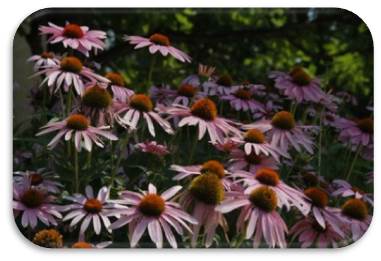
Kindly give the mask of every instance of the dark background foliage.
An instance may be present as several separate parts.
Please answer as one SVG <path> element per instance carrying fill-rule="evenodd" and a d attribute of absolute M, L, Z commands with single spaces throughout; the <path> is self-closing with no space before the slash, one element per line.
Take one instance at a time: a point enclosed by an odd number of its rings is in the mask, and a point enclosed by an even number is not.
<path fill-rule="evenodd" d="M 19 55 L 19 41 L 25 41 L 29 55 L 47 50 L 60 51 L 61 45 L 47 45 L 38 32 L 38 26 L 52 22 L 58 25 L 63 25 L 68 22 L 86 25 L 93 29 L 105 30 L 108 34 L 107 49 L 93 59 L 100 63 L 103 69 L 112 69 L 122 72 L 133 89 L 140 88 L 146 78 L 150 60 L 148 52 L 142 50 L 137 52 L 121 38 L 126 34 L 148 36 L 156 32 L 160 32 L 169 36 L 174 46 L 183 49 L 193 57 L 193 64 L 185 65 L 171 59 L 161 60 L 153 78 L 157 83 L 167 82 L 176 86 L 182 78 L 196 70 L 197 62 L 217 66 L 218 72 L 228 72 L 237 83 L 245 80 L 270 84 L 267 77 L 268 72 L 272 70 L 288 70 L 297 63 L 309 68 L 312 73 L 323 78 L 325 88 L 348 91 L 356 95 L 360 102 L 360 108 L 364 108 L 373 96 L 373 44 L 369 30 L 362 20 L 351 12 L 341 9 L 184 9 L 45 9 L 32 14 L 22 23 L 17 31 L 15 45 L 15 57 L 26 58 Z M 20 78 L 19 70 L 15 67 L 15 82 Z M 362 114 L 362 109 L 356 109 L 355 113 Z"/>

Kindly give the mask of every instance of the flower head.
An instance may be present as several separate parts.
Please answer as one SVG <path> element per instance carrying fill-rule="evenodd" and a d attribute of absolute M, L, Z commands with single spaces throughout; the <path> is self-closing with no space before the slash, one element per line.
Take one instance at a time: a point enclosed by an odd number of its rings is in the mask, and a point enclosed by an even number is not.
<path fill-rule="evenodd" d="M 63 246 L 63 237 L 61 233 L 55 229 L 43 229 L 36 233 L 33 238 L 33 243 L 34 243 L 39 246 L 49 248 L 62 248 Z"/>

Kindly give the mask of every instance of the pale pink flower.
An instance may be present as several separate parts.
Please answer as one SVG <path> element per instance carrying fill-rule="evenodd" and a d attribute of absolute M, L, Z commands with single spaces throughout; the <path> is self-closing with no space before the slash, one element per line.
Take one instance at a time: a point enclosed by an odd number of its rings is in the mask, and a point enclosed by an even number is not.
<path fill-rule="evenodd" d="M 239 149 L 233 149 L 230 154 L 230 158 L 228 162 L 228 169 L 233 172 L 237 170 L 245 170 L 254 173 L 259 169 L 263 167 L 267 167 L 269 168 L 276 169 L 278 168 L 277 163 L 274 158 L 261 155 L 259 156 L 252 152 L 251 154 L 247 155 L 243 150 Z"/>
<path fill-rule="evenodd" d="M 44 52 L 39 55 L 34 55 L 27 59 L 28 62 L 33 62 L 34 64 L 33 70 L 37 72 L 41 69 L 44 69 L 51 66 L 56 65 L 58 65 L 60 62 L 58 58 L 56 57 L 54 53 L 50 52 Z"/>
<path fill-rule="evenodd" d="M 294 116 L 290 112 L 284 111 L 280 111 L 275 114 L 271 120 L 263 120 L 250 124 L 242 126 L 243 129 L 251 129 L 255 128 L 260 130 L 268 135 L 270 139 L 270 144 L 278 148 L 282 151 L 288 151 L 292 146 L 296 151 L 301 152 L 303 147 L 308 152 L 312 155 L 313 151 L 314 143 L 311 136 L 311 132 L 315 132 L 319 128 L 315 126 L 306 126 L 300 125 L 295 122 Z"/>
<path fill-rule="evenodd" d="M 139 36 L 124 36 L 124 40 L 130 43 L 131 45 L 135 45 L 134 49 L 138 49 L 148 47 L 150 54 L 154 54 L 159 51 L 163 56 L 172 55 L 176 59 L 182 62 L 191 62 L 191 57 L 184 52 L 172 46 L 168 37 L 162 34 L 156 33 L 147 38 Z"/>
<path fill-rule="evenodd" d="M 307 197 L 303 193 L 296 189 L 291 187 L 281 180 L 278 172 L 270 168 L 260 168 L 254 173 L 243 171 L 235 171 L 233 174 L 233 178 L 235 178 L 237 182 L 242 182 L 246 188 L 245 193 L 250 193 L 250 191 L 262 186 L 267 186 L 271 187 L 277 196 L 277 206 L 281 207 L 285 206 L 287 210 L 294 206 L 304 215 L 307 215 L 310 209 L 310 206 L 307 201 Z"/>
<path fill-rule="evenodd" d="M 324 99 L 326 95 L 321 88 L 320 84 L 320 80 L 316 78 L 312 78 L 308 72 L 304 68 L 300 67 L 295 67 L 290 73 L 280 72 L 278 71 L 270 73 L 269 77 L 275 80 L 275 87 L 279 89 L 283 94 L 293 100 L 297 101 L 298 103 L 305 102 L 313 102 L 317 103 Z"/>
<path fill-rule="evenodd" d="M 62 88 L 64 92 L 68 92 L 72 87 L 76 91 L 78 95 L 82 95 L 85 89 L 85 85 L 90 83 L 94 85 L 98 82 L 105 83 L 109 83 L 109 80 L 95 73 L 90 69 L 84 66 L 81 61 L 77 58 L 73 56 L 68 56 L 61 59 L 60 63 L 46 67 L 33 75 L 33 77 L 40 75 L 46 75 L 45 79 L 42 81 L 41 85 L 43 85 L 46 81 L 51 93 L 55 93 Z"/>
<path fill-rule="evenodd" d="M 110 89 L 114 99 L 116 99 L 122 102 L 124 102 L 130 97 L 135 94 L 135 92 L 127 87 L 127 86 L 122 75 L 116 72 L 109 72 L 105 75 L 105 79 L 106 78 L 110 81 L 109 86 Z"/>
<path fill-rule="evenodd" d="M 148 191 L 143 191 L 140 193 L 129 191 L 124 191 L 120 192 L 121 199 L 114 201 L 123 204 L 128 205 L 129 209 L 121 215 L 122 216 L 109 227 L 112 229 L 116 229 L 128 224 L 129 226 L 129 236 L 131 248 L 136 246 L 146 230 L 148 230 L 148 233 L 151 239 L 155 244 L 157 248 L 162 248 L 163 244 L 163 232 L 172 248 L 177 248 L 177 242 L 172 230 L 173 228 L 179 235 L 183 235 L 183 227 L 191 233 L 192 232 L 187 223 L 194 224 L 198 223 L 195 219 L 181 209 L 180 205 L 171 200 L 182 188 L 181 186 L 173 186 L 159 195 L 155 186 L 149 183 Z"/>
<path fill-rule="evenodd" d="M 53 225 L 56 226 L 58 225 L 56 219 L 61 219 L 60 206 L 53 204 L 54 197 L 50 195 L 45 191 L 40 190 L 36 188 L 27 188 L 19 186 L 14 185 L 13 190 L 13 208 L 17 215 L 21 215 L 21 225 L 24 227 L 31 227 L 33 230 L 37 225 L 39 220 L 40 221 L 47 226 Z"/>
<path fill-rule="evenodd" d="M 295 239 L 297 236 L 301 248 L 306 248 L 311 247 L 314 243 L 319 248 L 324 248 L 331 247 L 336 248 L 345 240 L 345 236 L 336 232 L 329 224 L 323 229 L 314 219 L 310 218 L 304 218 L 296 223 L 290 230 L 289 232 Z"/>
<path fill-rule="evenodd" d="M 253 128 L 246 131 L 242 139 L 232 138 L 234 141 L 243 146 L 246 155 L 249 155 L 253 153 L 258 156 L 262 155 L 266 156 L 270 156 L 274 158 L 279 163 L 279 157 L 282 156 L 288 158 L 289 156 L 285 150 L 284 152 L 280 150 L 272 144 L 268 143 L 264 134 L 261 130 Z"/>
<path fill-rule="evenodd" d="M 54 119 L 44 126 L 42 127 L 40 132 L 36 134 L 38 136 L 52 132 L 59 131 L 54 138 L 50 142 L 47 146 L 52 149 L 57 145 L 62 137 L 66 141 L 73 139 L 77 151 L 80 151 L 83 146 L 87 151 L 91 151 L 93 142 L 102 149 L 104 145 L 100 137 L 102 137 L 112 141 L 119 139 L 115 135 L 110 132 L 105 130 L 111 128 L 108 126 L 94 127 L 90 125 L 89 119 L 85 116 L 81 114 L 73 114 L 61 121 L 57 121 Z"/>
<path fill-rule="evenodd" d="M 368 215 L 368 208 L 366 204 L 363 200 L 354 198 L 355 199 L 350 199 L 345 202 L 341 208 L 340 215 L 342 219 L 346 226 L 346 231 L 352 235 L 352 241 L 356 241 L 363 236 L 363 235 L 368 229 L 372 220 L 372 216 Z"/>
<path fill-rule="evenodd" d="M 170 168 L 173 171 L 179 173 L 171 179 L 177 181 L 189 178 L 207 173 L 211 173 L 217 175 L 221 180 L 223 184 L 225 189 L 229 190 L 232 183 L 229 177 L 230 177 L 231 173 L 225 169 L 224 165 L 220 162 L 216 160 L 209 160 L 200 165 L 181 166 L 179 165 L 171 165 Z"/>
<path fill-rule="evenodd" d="M 334 191 L 332 192 L 332 196 L 351 197 L 353 197 L 357 199 L 361 199 L 366 202 L 373 206 L 373 201 L 371 193 L 366 193 L 357 187 L 353 186 L 348 182 L 344 180 L 338 179 L 332 181 L 332 184 L 334 188 Z"/>
<path fill-rule="evenodd" d="M 212 96 L 218 96 L 229 95 L 231 92 L 231 88 L 234 86 L 232 78 L 228 74 L 224 74 L 217 77 L 211 78 L 207 81 L 203 83 L 204 92 L 209 95 Z"/>
<path fill-rule="evenodd" d="M 231 138 L 224 138 L 223 142 L 220 143 L 220 142 L 214 144 L 212 143 L 216 149 L 222 152 L 229 153 L 231 153 L 233 150 L 238 148 L 239 146 L 240 145 Z"/>
<path fill-rule="evenodd" d="M 143 152 L 148 153 L 154 154 L 160 156 L 164 156 L 170 153 L 167 147 L 167 146 L 159 144 L 155 141 L 144 141 L 146 142 L 136 144 L 136 146 L 139 150 Z"/>
<path fill-rule="evenodd" d="M 221 96 L 220 99 L 223 100 L 228 101 L 233 109 L 237 111 L 248 111 L 252 113 L 260 112 L 264 113 L 265 112 L 264 105 L 260 102 L 258 101 L 254 98 L 255 90 L 254 88 L 250 88 L 247 86 L 232 86 L 229 93 Z"/>
<path fill-rule="evenodd" d="M 242 133 L 233 125 L 237 124 L 232 121 L 218 116 L 216 106 L 214 102 L 207 98 L 204 98 L 197 101 L 189 108 L 184 106 L 178 105 L 174 105 L 171 107 L 162 108 L 162 112 L 169 114 L 169 118 L 173 118 L 180 117 L 181 119 L 177 125 L 181 127 L 188 125 L 189 126 L 198 126 L 198 140 L 201 140 L 205 135 L 208 131 L 208 133 L 210 140 L 213 144 L 217 142 L 223 142 L 224 138 L 232 135 L 240 137 Z"/>
<path fill-rule="evenodd" d="M 374 142 L 373 138 L 373 134 L 374 128 L 373 118 L 365 118 L 353 121 L 342 118 L 338 118 L 335 123 L 336 127 L 340 129 L 339 139 L 353 148 L 356 149 L 361 146 L 366 148 L 372 146 Z"/>
<path fill-rule="evenodd" d="M 155 85 L 157 86 L 152 86 L 149 91 L 150 96 L 152 100 L 159 104 L 167 106 L 172 104 L 172 97 L 174 96 L 175 92 L 169 85 Z"/>
<path fill-rule="evenodd" d="M 280 215 L 276 210 L 278 199 L 277 193 L 271 188 L 267 186 L 259 186 L 243 193 L 241 192 L 232 192 L 231 198 L 230 196 L 219 205 L 215 209 L 223 213 L 227 213 L 238 208 L 242 208 L 239 216 L 237 220 L 237 230 L 242 233 L 244 233 L 246 239 L 253 238 L 253 247 L 260 247 L 262 238 L 263 237 L 267 245 L 273 248 L 277 246 L 281 248 L 287 247 L 287 243 L 285 237 L 288 232 L 287 226 Z"/>
<path fill-rule="evenodd" d="M 109 189 L 105 186 L 101 188 L 95 197 L 93 189 L 89 184 L 85 189 L 86 195 L 79 194 L 75 194 L 72 196 L 67 196 L 64 198 L 72 202 L 72 203 L 63 207 L 63 210 L 68 212 L 63 219 L 63 222 L 71 220 L 70 225 L 71 229 L 75 227 L 80 223 L 79 238 L 84 239 L 85 232 L 92 223 L 96 235 L 101 234 L 102 226 L 111 234 L 111 230 L 109 227 L 111 223 L 109 217 L 117 217 L 127 209 L 127 207 L 117 204 L 109 202 Z"/>
<path fill-rule="evenodd" d="M 44 190 L 48 192 L 53 194 L 58 193 L 61 189 L 63 185 L 57 181 L 58 175 L 55 175 L 52 171 L 48 171 L 45 169 L 39 169 L 35 171 L 28 171 L 30 170 L 22 171 L 18 171 L 14 172 L 14 178 L 13 178 L 15 186 L 20 186 L 26 189 L 33 188 Z"/>
<path fill-rule="evenodd" d="M 82 53 L 86 56 L 89 56 L 89 52 L 94 48 L 95 53 L 99 50 L 103 50 L 105 46 L 104 41 L 106 37 L 106 33 L 102 31 L 96 30 L 91 30 L 86 26 L 80 26 L 76 24 L 72 23 L 67 23 L 64 27 L 58 26 L 54 24 L 49 22 L 47 26 L 40 26 L 39 28 L 41 35 L 49 35 L 48 43 L 54 44 L 62 42 L 62 43 L 65 48 L 69 47 Z"/>
<path fill-rule="evenodd" d="M 132 130 L 136 130 L 141 119 L 143 119 L 148 127 L 149 134 L 154 137 L 156 136 L 155 129 L 153 122 L 156 122 L 166 133 L 170 134 L 174 133 L 172 128 L 169 122 L 162 118 L 158 113 L 154 111 L 154 106 L 151 99 L 147 95 L 141 94 L 135 94 L 129 98 L 126 102 L 117 104 L 118 108 L 116 111 L 115 116 L 116 121 L 122 126 L 128 128 Z"/>
<path fill-rule="evenodd" d="M 80 249 L 101 249 L 106 248 L 113 243 L 111 242 L 113 241 L 108 241 L 102 242 L 95 244 L 84 241 L 79 241 L 71 245 L 71 248 Z"/>

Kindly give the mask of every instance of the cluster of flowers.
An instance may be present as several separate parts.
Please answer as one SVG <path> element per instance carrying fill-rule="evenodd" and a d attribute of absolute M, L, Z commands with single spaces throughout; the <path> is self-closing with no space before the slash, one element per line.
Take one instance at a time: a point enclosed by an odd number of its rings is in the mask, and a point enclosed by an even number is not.
<path fill-rule="evenodd" d="M 34 62 L 35 76 L 43 76 L 41 87 L 47 89 L 51 96 L 61 97 L 62 119 L 52 118 L 36 136 L 56 132 L 55 136 L 47 145 L 50 150 L 65 142 L 74 148 L 74 188 L 71 195 L 55 172 L 44 169 L 15 172 L 13 206 L 16 219 L 22 227 L 35 231 L 32 242 L 45 247 L 64 247 L 64 239 L 59 230 L 78 234 L 78 242 L 72 244 L 72 248 L 101 248 L 113 244 L 110 240 L 96 244 L 89 243 L 89 234 L 109 239 L 116 229 L 127 228 L 130 247 L 137 247 L 142 238 L 146 236 L 160 249 L 166 240 L 172 248 L 177 248 L 179 239 L 182 247 L 212 246 L 217 240 L 218 228 L 222 229 L 226 244 L 221 246 L 239 247 L 250 241 L 254 247 L 334 247 L 345 245 L 360 238 L 367 229 L 371 220 L 372 195 L 350 185 L 350 178 L 359 156 L 366 161 L 373 161 L 373 117 L 351 120 L 340 117 L 337 112 L 339 105 L 346 102 L 347 93 L 335 94 L 324 92 L 320 80 L 312 76 L 305 68 L 297 66 L 289 72 L 273 72 L 269 74 L 277 91 L 270 91 L 265 85 L 246 82 L 236 85 L 228 74 L 217 74 L 214 67 L 199 65 L 197 73 L 184 79 L 176 90 L 166 85 L 152 86 L 148 93 L 138 93 L 128 87 L 122 75 L 111 71 L 101 76 L 84 64 L 80 58 L 104 49 L 106 33 L 70 23 L 62 27 L 50 23 L 40 27 L 41 35 L 47 35 L 49 44 L 62 43 L 67 53 L 61 56 L 48 52 L 32 56 L 29 60 Z M 84 149 L 90 152 L 97 146 L 106 150 L 109 144 L 118 143 L 123 156 L 129 148 L 161 157 L 176 154 L 176 146 L 167 146 L 154 139 L 161 132 L 174 143 L 182 129 L 187 128 L 195 138 L 193 145 L 205 143 L 210 147 L 210 155 L 223 154 L 223 160 L 211 157 L 195 166 L 192 160 L 194 148 L 189 149 L 189 165 L 179 165 L 174 161 L 167 167 L 174 174 L 167 183 L 178 183 L 158 191 L 153 181 L 146 181 L 147 190 L 120 190 L 117 197 L 110 197 L 115 182 L 102 186 L 96 194 L 92 187 L 79 184 L 79 170 L 78 154 Z M 355 155 L 345 180 L 339 179 L 329 182 L 308 163 L 300 173 L 293 173 L 293 167 L 300 155 L 318 156 L 321 164 L 321 142 L 317 144 L 316 137 L 322 138 L 323 128 L 331 128 L 344 148 Z M 125 40 L 137 49 L 147 48 L 152 55 L 171 56 L 182 62 L 191 62 L 191 58 L 184 52 L 174 47 L 167 36 L 156 33 L 147 38 L 136 36 L 125 36 Z M 305 108 L 300 121 L 296 119 L 297 105 Z M 234 236 L 228 233 L 228 228 L 234 221 L 236 225 Z M 117 172 L 124 158 L 121 154 L 113 171 Z M 309 119 L 317 119 L 318 125 L 303 125 Z M 281 174 L 284 169 L 290 170 L 288 176 Z M 118 128 L 123 130 L 123 137 L 117 134 Z M 36 231 L 42 224 L 48 228 Z M 291 104 L 290 109 L 285 108 L 287 103 Z"/>

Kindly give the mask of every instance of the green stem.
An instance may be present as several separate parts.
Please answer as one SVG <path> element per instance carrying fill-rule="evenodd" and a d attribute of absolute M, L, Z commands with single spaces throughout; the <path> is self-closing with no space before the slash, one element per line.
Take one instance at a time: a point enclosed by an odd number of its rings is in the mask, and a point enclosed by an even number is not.
<path fill-rule="evenodd" d="M 320 176 L 322 175 L 322 163 L 322 148 L 323 130 L 323 122 L 324 108 L 322 108 L 321 112 L 320 110 L 319 129 L 319 135 L 318 152 L 318 180 L 320 180 Z"/>
<path fill-rule="evenodd" d="M 68 94 L 67 93 L 66 108 L 66 115 L 68 116 L 70 114 L 72 105 L 72 88 L 70 88 Z"/>
<path fill-rule="evenodd" d="M 153 55 L 151 60 L 148 73 L 147 86 L 145 91 L 149 88 L 152 83 L 152 77 L 154 69 L 154 67 L 156 63 L 156 55 Z"/>
<path fill-rule="evenodd" d="M 110 184 L 110 189 L 112 188 L 116 175 L 120 165 L 123 158 L 123 153 L 128 143 L 130 137 L 130 133 L 127 132 L 125 138 L 120 141 L 120 146 L 119 157 L 118 157 L 115 165 L 113 169 L 112 170 Z"/>
<path fill-rule="evenodd" d="M 65 107 L 63 95 L 62 91 L 59 91 L 60 104 L 61 106 L 62 116 L 64 119 L 65 115 Z"/>
<path fill-rule="evenodd" d="M 74 167 L 75 173 L 74 186 L 75 187 L 74 190 L 77 194 L 79 191 L 79 169 L 78 156 L 78 152 L 75 147 L 76 146 L 73 146 L 74 150 Z"/>
<path fill-rule="evenodd" d="M 356 152 L 351 164 L 350 168 L 346 177 L 346 181 L 349 181 L 350 178 L 354 168 L 356 162 L 358 158 L 359 154 L 361 150 L 361 145 L 358 145 L 357 150 L 356 148 Z"/>
<path fill-rule="evenodd" d="M 198 141 L 198 137 L 197 132 L 194 137 L 193 143 L 192 143 L 190 152 L 189 157 L 188 163 L 192 163 L 193 158 L 195 151 L 195 150 L 197 146 Z M 189 138 L 190 140 L 190 137 Z"/>

